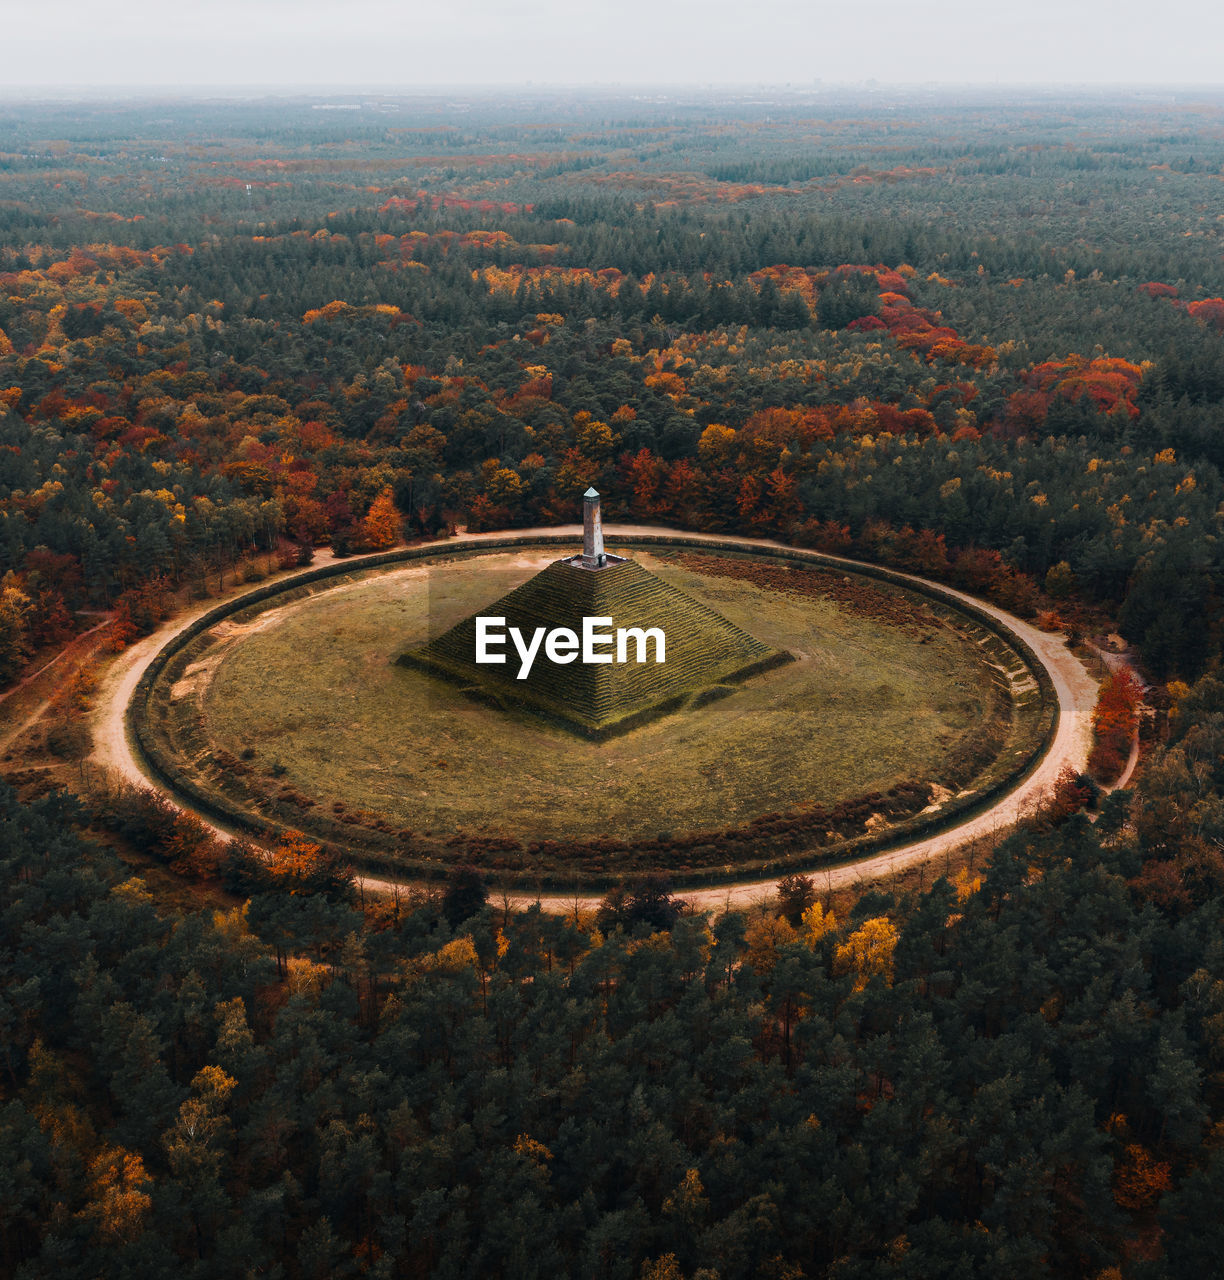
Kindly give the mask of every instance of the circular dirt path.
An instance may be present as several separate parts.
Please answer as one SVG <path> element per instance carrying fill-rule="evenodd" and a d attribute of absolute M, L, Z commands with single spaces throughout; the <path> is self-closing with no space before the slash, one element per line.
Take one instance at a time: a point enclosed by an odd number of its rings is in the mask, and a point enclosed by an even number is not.
<path fill-rule="evenodd" d="M 1082 772 L 1091 746 L 1091 717 L 1098 686 L 1059 634 L 1046 633 L 980 599 L 913 575 L 901 576 L 960 599 L 1003 623 L 1025 641 L 1049 672 L 1059 704 L 1059 720 L 1054 739 L 1038 766 L 1015 788 L 987 811 L 937 835 L 847 864 L 817 870 L 825 888 L 832 889 L 893 875 L 1012 826 L 1041 803 L 1066 765 Z M 95 747 L 90 762 L 142 787 L 157 785 L 141 770 L 126 734 L 126 709 L 141 677 L 162 646 L 219 602 L 211 599 L 160 628 L 121 654 L 98 686 L 93 717 Z M 686 902 L 703 910 L 758 902 L 773 893 L 777 876 L 681 892 Z M 655 526 L 605 524 L 605 536 L 610 542 L 622 535 L 674 536 L 790 551 L 795 549 L 777 541 L 702 534 Z M 600 896 L 510 893 L 509 905 L 523 906 L 538 902 L 546 910 L 562 911 L 598 906 Z M 563 535 L 581 542 L 581 525 L 512 530 L 512 536 Z M 437 544 L 438 550 L 505 538 L 506 530 L 487 534 L 464 534 Z M 386 892 L 412 884 L 359 874 L 358 881 L 366 892 Z M 824 560 L 858 569 L 855 560 L 825 555 Z M 311 569 L 333 561 L 330 553 L 319 553 Z M 344 565 L 359 568 L 367 557 L 357 556 L 345 559 Z M 223 838 L 233 834 L 205 819 Z M 288 583 L 296 574 L 291 571 L 273 580 Z M 238 599 L 240 590 L 225 598 Z"/>

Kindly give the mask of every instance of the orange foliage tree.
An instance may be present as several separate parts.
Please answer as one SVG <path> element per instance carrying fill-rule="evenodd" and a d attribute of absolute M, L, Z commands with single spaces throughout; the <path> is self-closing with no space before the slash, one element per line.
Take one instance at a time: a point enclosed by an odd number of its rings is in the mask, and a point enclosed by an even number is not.
<path fill-rule="evenodd" d="M 382 550 L 392 546 L 398 538 L 400 521 L 399 513 L 394 503 L 390 486 L 383 488 L 374 500 L 361 526 L 361 541 L 363 546 L 370 550 Z"/>

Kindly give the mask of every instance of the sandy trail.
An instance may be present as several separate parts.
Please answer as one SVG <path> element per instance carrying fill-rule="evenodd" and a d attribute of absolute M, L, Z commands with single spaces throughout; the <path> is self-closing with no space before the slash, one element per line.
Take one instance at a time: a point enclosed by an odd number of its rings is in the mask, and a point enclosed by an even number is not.
<path fill-rule="evenodd" d="M 51 705 L 66 676 L 57 678 L 57 688 L 46 697 L 41 699 L 30 710 L 20 711 L 21 695 L 29 690 L 52 668 L 64 663 L 66 672 L 70 667 L 74 672 L 89 657 L 101 640 L 92 638 L 111 625 L 111 614 L 106 614 L 103 621 L 70 640 L 61 651 L 36 671 L 25 677 L 0 695 L 0 705 L 10 699 L 14 700 L 2 709 L 5 716 L 11 712 L 18 717 L 0 731 L 0 753 L 4 752 L 30 728 L 41 719 Z"/>
<path fill-rule="evenodd" d="M 831 889 L 877 878 L 886 878 L 1010 827 L 1037 807 L 1066 765 L 1082 772 L 1091 746 L 1091 716 L 1098 686 L 1060 634 L 1045 633 L 983 600 L 913 575 L 900 575 L 958 598 L 1002 622 L 1028 644 L 1049 671 L 1061 710 L 1054 741 L 1036 769 L 1017 787 L 988 810 L 940 834 L 849 864 L 815 871 L 824 886 Z M 95 703 L 93 764 L 142 786 L 154 785 L 137 763 L 126 733 L 125 710 L 139 679 L 162 646 L 219 602 L 215 598 L 178 617 L 121 654 L 98 687 Z M 749 905 L 772 894 L 777 876 L 680 892 L 686 901 L 702 909 Z M 652 526 L 604 524 L 605 537 L 611 544 L 618 536 L 641 534 L 738 543 L 747 548 L 763 546 L 786 551 L 795 550 L 780 542 L 716 535 Z M 519 893 L 510 895 L 509 904 L 522 907 L 538 901 L 545 910 L 561 911 L 598 906 L 599 896 Z M 514 530 L 513 536 L 561 535 L 581 542 L 581 525 Z M 438 544 L 438 551 L 505 538 L 505 531 L 485 534 L 465 534 Z M 366 892 L 389 892 L 412 884 L 362 875 L 358 881 Z M 826 560 L 856 569 L 856 561 L 830 555 Z M 333 561 L 329 552 L 317 554 L 312 569 Z M 367 556 L 346 558 L 345 565 L 359 568 Z M 278 576 L 277 581 L 291 581 L 301 570 Z M 232 834 L 209 821 L 209 825 L 224 837 Z M 227 600 L 243 594 L 235 590 Z M 1124 777 L 1134 770 L 1131 762 Z"/>
<path fill-rule="evenodd" d="M 1120 776 L 1108 790 L 1121 790 L 1128 786 L 1137 766 L 1140 754 L 1140 740 L 1137 732 L 1134 737 L 1128 759 Z"/>
<path fill-rule="evenodd" d="M 111 621 L 111 615 L 107 614 L 101 622 L 70 640 L 63 649 L 36 671 L 24 677 L 9 688 L 0 694 L 0 703 L 12 698 L 41 677 L 44 673 L 64 660 L 71 654 L 77 653 L 82 642 L 109 625 Z"/>

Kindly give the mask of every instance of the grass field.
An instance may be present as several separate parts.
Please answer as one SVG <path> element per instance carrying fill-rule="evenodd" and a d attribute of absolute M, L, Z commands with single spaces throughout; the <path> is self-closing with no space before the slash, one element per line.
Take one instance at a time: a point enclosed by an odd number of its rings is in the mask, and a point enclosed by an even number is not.
<path fill-rule="evenodd" d="M 390 827 L 443 841 L 458 835 L 550 840 L 602 835 L 637 838 L 741 825 L 758 815 L 863 795 L 908 780 L 940 785 L 948 756 L 979 729 L 991 706 L 990 673 L 957 616 L 888 585 L 872 584 L 907 621 L 889 627 L 826 599 L 799 597 L 697 572 L 664 555 L 636 553 L 642 563 L 770 646 L 792 652 L 796 662 L 755 677 L 722 699 L 669 716 L 604 743 L 587 742 L 524 713 L 510 714 L 470 700 L 461 690 L 394 663 L 397 655 L 502 595 L 557 556 L 546 548 L 383 571 L 269 610 L 243 623 L 228 621 L 171 667 L 171 717 L 191 725 L 200 777 L 218 756 L 246 761 L 241 785 L 251 793 L 295 793 L 315 800 L 298 825 L 309 828 L 312 813 L 379 815 Z"/>

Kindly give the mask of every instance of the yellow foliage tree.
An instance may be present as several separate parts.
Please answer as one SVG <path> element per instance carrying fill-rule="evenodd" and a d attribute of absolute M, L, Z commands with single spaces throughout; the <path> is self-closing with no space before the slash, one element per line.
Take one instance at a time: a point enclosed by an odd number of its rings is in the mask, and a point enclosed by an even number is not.
<path fill-rule="evenodd" d="M 893 955 L 898 939 L 896 927 L 888 917 L 877 917 L 868 920 L 835 950 L 834 971 L 840 974 L 855 973 L 854 991 L 864 990 L 871 977 L 879 976 L 891 984 L 893 965 Z"/>
<path fill-rule="evenodd" d="M 1189 685 L 1182 681 L 1170 681 L 1166 687 L 1170 702 L 1170 716 L 1175 718 L 1178 713 L 1178 707 L 1181 702 L 1189 693 Z"/>
<path fill-rule="evenodd" d="M 522 478 L 516 470 L 509 468 L 498 468 L 490 473 L 486 479 L 485 486 L 486 495 L 490 501 L 498 505 L 512 506 L 518 502 L 522 494 Z"/>
<path fill-rule="evenodd" d="M 80 1216 L 92 1224 L 96 1239 L 101 1243 L 120 1244 L 133 1242 L 141 1233 L 146 1215 L 152 1207 L 152 1199 L 145 1189 L 151 1183 L 140 1156 L 119 1146 L 106 1146 L 90 1161 L 88 1177 L 89 1199 Z"/>
<path fill-rule="evenodd" d="M 170 1168 L 180 1178 L 194 1176 L 216 1167 L 218 1148 L 232 1132 L 230 1121 L 226 1113 L 227 1100 L 238 1082 L 217 1065 L 205 1065 L 191 1080 L 192 1095 L 180 1104 L 178 1118 L 173 1128 L 163 1140 Z"/>
<path fill-rule="evenodd" d="M 685 1225 L 696 1226 L 704 1219 L 708 1212 L 708 1199 L 697 1168 L 689 1168 L 674 1192 L 665 1199 L 663 1209 L 664 1215 L 678 1220 Z"/>
<path fill-rule="evenodd" d="M 568 450 L 555 475 L 555 486 L 559 497 L 569 505 L 579 499 L 584 490 L 592 485 L 597 473 L 597 466 L 576 450 Z"/>
<path fill-rule="evenodd" d="M 685 1272 L 681 1269 L 677 1256 L 673 1253 L 667 1253 L 655 1259 L 646 1261 L 641 1272 L 642 1280 L 684 1280 Z"/>
<path fill-rule="evenodd" d="M 31 646 L 28 639 L 29 619 L 32 608 L 30 597 L 19 586 L 15 575 L 10 571 L 0 582 L 0 686 L 9 683 L 20 672 L 31 652 Z"/>
<path fill-rule="evenodd" d="M 735 447 L 737 434 L 735 430 L 722 424 L 712 423 L 703 431 L 698 444 L 699 454 L 703 465 L 721 466 L 728 462 Z"/>
<path fill-rule="evenodd" d="M 826 913 L 821 903 L 815 902 L 803 914 L 801 918 L 803 940 L 807 946 L 814 948 L 821 938 L 836 930 L 837 924 L 834 913 L 830 910 Z"/>
<path fill-rule="evenodd" d="M 962 903 L 966 901 L 981 888 L 981 876 L 972 877 L 967 867 L 962 867 L 954 879 L 954 885 L 958 902 Z"/>
<path fill-rule="evenodd" d="M 548 1147 L 534 1139 L 525 1133 L 521 1133 L 517 1137 L 513 1145 L 515 1152 L 525 1157 L 538 1165 L 544 1166 L 555 1157 Z"/>
<path fill-rule="evenodd" d="M 463 935 L 449 942 L 437 951 L 407 960 L 403 964 L 403 974 L 410 979 L 431 973 L 457 974 L 466 969 L 479 970 L 479 959 L 472 937 Z"/>
<path fill-rule="evenodd" d="M 574 441 L 584 458 L 601 461 L 611 455 L 619 441 L 619 437 L 605 421 L 595 419 L 586 411 L 580 411 L 574 417 Z"/>

